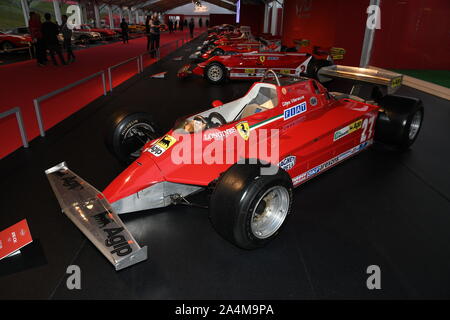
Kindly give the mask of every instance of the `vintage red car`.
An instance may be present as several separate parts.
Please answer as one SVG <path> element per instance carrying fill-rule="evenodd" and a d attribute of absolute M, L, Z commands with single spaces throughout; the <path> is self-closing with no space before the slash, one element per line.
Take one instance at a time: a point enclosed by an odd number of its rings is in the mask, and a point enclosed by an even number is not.
<path fill-rule="evenodd" d="M 81 27 L 75 29 L 75 31 L 82 31 L 95 32 L 100 33 L 101 37 L 105 39 L 110 39 L 114 37 L 117 33 L 114 30 L 105 28 L 94 28 L 89 25 L 85 24 L 83 24 L 79 26 Z"/>
<path fill-rule="evenodd" d="M 246 53 L 218 56 L 213 56 L 209 59 L 196 65 L 186 65 L 181 68 L 177 74 L 179 78 L 185 78 L 191 75 L 202 76 L 210 82 L 216 84 L 223 83 L 226 79 L 235 80 L 253 80 L 261 78 L 265 72 L 270 69 L 274 70 L 279 73 L 290 75 L 307 75 L 315 78 L 320 67 L 331 65 L 332 61 L 327 57 L 307 53 L 291 52 L 247 52 Z"/>
<path fill-rule="evenodd" d="M 8 51 L 13 49 L 20 48 L 26 49 L 30 47 L 32 41 L 31 36 L 25 34 L 23 35 L 8 34 L 6 33 L 0 32 L 0 50 L 3 51 Z"/>
<path fill-rule="evenodd" d="M 276 236 L 291 211 L 294 188 L 367 148 L 375 141 L 401 149 L 409 148 L 418 136 L 422 122 L 424 109 L 420 100 L 391 94 L 384 95 L 374 94 L 369 100 L 343 93 L 330 92 L 317 80 L 298 77 L 280 77 L 270 70 L 262 80 L 253 84 L 245 96 L 225 104 L 214 100 L 213 107 L 178 120 L 172 129 L 158 138 L 153 117 L 144 112 L 120 115 L 111 124 L 107 138 L 109 147 L 119 159 L 132 161 L 130 165 L 110 183 L 102 193 L 74 173 L 63 163 L 48 169 L 46 174 L 64 212 L 119 270 L 146 258 L 146 248 L 140 247 L 117 215 L 183 203 L 190 204 L 189 195 L 202 191 L 210 193 L 209 209 L 211 222 L 220 235 L 240 248 L 250 249 L 261 247 Z M 335 74 L 343 75 L 358 82 L 379 83 L 381 78 L 388 84 L 399 84 L 397 78 L 371 70 L 359 68 L 336 69 Z"/>

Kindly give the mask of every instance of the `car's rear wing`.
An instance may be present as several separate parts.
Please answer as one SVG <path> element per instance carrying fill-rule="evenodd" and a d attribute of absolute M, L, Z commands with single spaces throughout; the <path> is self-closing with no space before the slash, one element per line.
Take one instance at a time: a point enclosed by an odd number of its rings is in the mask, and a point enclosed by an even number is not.
<path fill-rule="evenodd" d="M 68 168 L 65 162 L 59 164 L 45 171 L 46 175 L 57 198 L 62 210 L 67 216 L 102 253 L 114 266 L 117 271 L 147 259 L 147 246 L 141 248 L 118 216 L 112 209 L 110 204 L 99 191 L 74 173 Z"/>
<path fill-rule="evenodd" d="M 318 72 L 319 80 L 322 82 L 330 79 L 348 79 L 355 83 L 355 85 L 372 84 L 386 88 L 389 94 L 394 92 L 402 85 L 403 75 L 388 71 L 382 71 L 374 69 L 356 67 L 340 65 L 332 65 L 330 66 L 322 67 Z"/>

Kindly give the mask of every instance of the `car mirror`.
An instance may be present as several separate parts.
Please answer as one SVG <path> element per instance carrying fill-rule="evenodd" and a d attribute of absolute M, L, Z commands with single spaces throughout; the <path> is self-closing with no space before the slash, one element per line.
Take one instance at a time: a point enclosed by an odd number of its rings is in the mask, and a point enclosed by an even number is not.
<path fill-rule="evenodd" d="M 219 100 L 214 100 L 212 103 L 212 105 L 214 108 L 219 107 L 223 105 L 223 104 L 224 103 Z"/>

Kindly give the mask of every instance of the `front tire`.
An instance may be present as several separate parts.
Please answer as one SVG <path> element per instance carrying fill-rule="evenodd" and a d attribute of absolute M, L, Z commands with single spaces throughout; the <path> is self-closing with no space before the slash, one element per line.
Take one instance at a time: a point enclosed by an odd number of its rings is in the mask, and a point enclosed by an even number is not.
<path fill-rule="evenodd" d="M 120 113 L 112 116 L 112 118 L 106 126 L 105 142 L 109 150 L 116 158 L 122 162 L 127 163 L 134 160 L 140 156 L 141 148 L 149 141 L 155 139 L 159 136 L 159 131 L 151 116 L 144 112 L 139 112 L 137 113 Z"/>
<path fill-rule="evenodd" d="M 235 164 L 226 171 L 219 179 L 210 199 L 210 219 L 214 227 L 221 236 L 235 245 L 244 249 L 254 249 L 265 245 L 277 236 L 292 208 L 293 190 L 292 181 L 287 173 L 283 169 L 278 169 L 276 174 L 266 175 L 261 174 L 262 164 Z"/>
<path fill-rule="evenodd" d="M 221 64 L 216 62 L 212 62 L 205 68 L 204 75 L 205 77 L 210 83 L 215 84 L 220 84 L 224 82 L 226 78 L 226 71 L 225 67 Z"/>

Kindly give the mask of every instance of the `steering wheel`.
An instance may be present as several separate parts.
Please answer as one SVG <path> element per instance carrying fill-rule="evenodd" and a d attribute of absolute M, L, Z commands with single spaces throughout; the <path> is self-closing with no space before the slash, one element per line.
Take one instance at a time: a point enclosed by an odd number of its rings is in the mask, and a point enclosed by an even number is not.
<path fill-rule="evenodd" d="M 219 113 L 217 112 L 211 112 L 208 117 L 208 121 L 210 122 L 210 126 L 220 126 L 226 124 L 227 122 L 225 118 Z M 217 124 L 213 122 L 213 118 L 214 119 L 218 120 L 219 124 L 217 125 Z"/>

